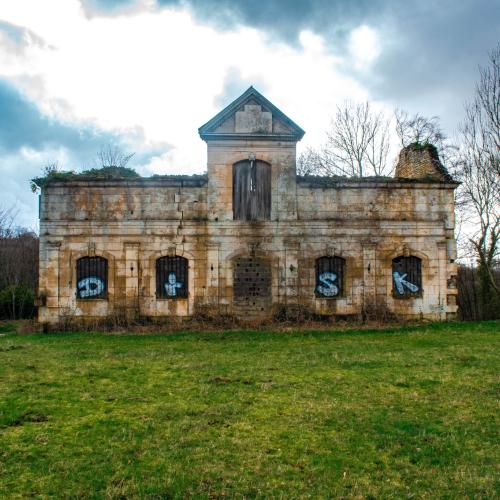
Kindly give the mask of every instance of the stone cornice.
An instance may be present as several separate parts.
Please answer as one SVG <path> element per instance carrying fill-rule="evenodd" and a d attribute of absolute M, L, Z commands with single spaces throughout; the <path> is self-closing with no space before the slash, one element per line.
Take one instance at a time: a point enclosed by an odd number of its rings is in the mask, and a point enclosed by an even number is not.
<path fill-rule="evenodd" d="M 207 142 L 211 141 L 220 140 L 229 141 L 227 140 L 252 141 L 269 141 L 296 142 L 300 140 L 300 135 L 296 134 L 260 134 L 252 133 L 254 134 L 240 133 L 200 133 L 200 137 Z"/>

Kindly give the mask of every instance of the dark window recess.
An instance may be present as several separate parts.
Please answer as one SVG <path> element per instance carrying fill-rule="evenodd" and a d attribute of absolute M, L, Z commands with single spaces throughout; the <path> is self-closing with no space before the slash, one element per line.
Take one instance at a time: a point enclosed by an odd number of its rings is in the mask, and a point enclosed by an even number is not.
<path fill-rule="evenodd" d="M 177 298 L 188 298 L 188 259 L 178 256 L 173 257 L 165 256 L 156 260 L 156 293 L 158 298 L 174 299 Z"/>
<path fill-rule="evenodd" d="M 328 298 L 337 297 L 342 295 L 344 291 L 345 259 L 338 257 L 325 257 L 327 256 L 316 259 L 316 280 L 315 293 L 317 297 Z"/>
<path fill-rule="evenodd" d="M 244 160 L 233 165 L 233 212 L 235 220 L 269 220 L 271 211 L 271 167 L 268 163 L 258 160 Z"/>
<path fill-rule="evenodd" d="M 401 256 L 392 260 L 392 271 L 393 293 L 396 298 L 406 298 L 414 296 L 420 296 L 422 293 L 422 284 L 421 259 L 414 256 L 405 257 Z"/>
<path fill-rule="evenodd" d="M 77 291 L 76 289 L 77 298 L 82 299 L 102 299 L 107 297 L 107 287 L 108 263 L 105 258 L 96 256 L 97 257 L 83 257 L 77 260 Z"/>

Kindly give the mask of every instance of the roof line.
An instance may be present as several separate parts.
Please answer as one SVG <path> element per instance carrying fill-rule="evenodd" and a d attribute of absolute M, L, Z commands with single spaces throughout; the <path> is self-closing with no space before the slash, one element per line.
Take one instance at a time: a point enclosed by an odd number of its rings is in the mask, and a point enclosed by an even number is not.
<path fill-rule="evenodd" d="M 305 131 L 266 98 L 251 85 L 244 93 L 234 100 L 226 107 L 198 129 L 199 134 L 204 140 L 204 136 L 208 134 L 214 135 L 215 133 L 210 133 L 209 130 L 225 120 L 233 111 L 251 97 L 255 97 L 271 110 L 272 114 L 282 120 L 294 130 L 294 133 L 289 135 L 296 137 L 299 141 L 305 133 Z"/>

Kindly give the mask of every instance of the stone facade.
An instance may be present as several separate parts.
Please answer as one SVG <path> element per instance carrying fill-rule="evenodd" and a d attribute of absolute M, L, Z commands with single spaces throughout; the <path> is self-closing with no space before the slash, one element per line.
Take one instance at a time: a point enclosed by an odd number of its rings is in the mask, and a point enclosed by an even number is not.
<path fill-rule="evenodd" d="M 296 176 L 296 144 L 304 132 L 252 87 L 199 130 L 208 147 L 208 175 L 99 180 L 53 180 L 42 188 L 40 211 L 40 322 L 57 322 L 67 315 L 93 319 L 116 315 L 151 317 L 188 316 L 203 308 L 247 318 L 270 317 L 279 307 L 302 308 L 321 315 L 359 315 L 367 309 L 388 310 L 399 316 L 445 320 L 456 314 L 454 215 L 454 189 L 457 185 L 448 178 L 417 174 L 410 168 L 416 157 L 410 157 L 395 179 L 327 179 Z M 246 197 L 238 202 L 258 205 L 262 188 L 256 163 L 269 178 L 270 214 L 234 220 L 235 184 Z M 104 267 L 94 273 L 96 258 Z"/>

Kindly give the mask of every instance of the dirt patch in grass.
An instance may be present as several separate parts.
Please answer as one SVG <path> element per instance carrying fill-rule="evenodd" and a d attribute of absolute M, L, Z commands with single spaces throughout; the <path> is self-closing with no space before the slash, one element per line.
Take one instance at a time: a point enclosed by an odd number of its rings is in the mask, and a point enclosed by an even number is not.
<path fill-rule="evenodd" d="M 34 413 L 30 411 L 27 411 L 18 416 L 18 417 L 11 420 L 4 424 L 7 427 L 15 427 L 24 425 L 26 423 L 43 423 L 48 421 L 50 417 L 46 415 L 39 413 Z"/>

